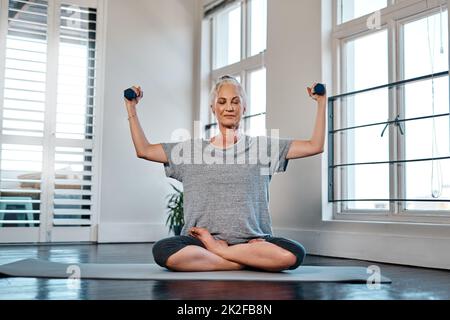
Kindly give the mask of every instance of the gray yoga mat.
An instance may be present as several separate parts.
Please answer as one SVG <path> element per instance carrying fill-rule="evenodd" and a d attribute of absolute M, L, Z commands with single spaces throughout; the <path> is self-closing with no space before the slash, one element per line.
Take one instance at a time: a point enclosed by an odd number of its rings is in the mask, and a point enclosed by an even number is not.
<path fill-rule="evenodd" d="M 81 264 L 59 263 L 33 259 L 25 259 L 0 266 L 0 275 L 12 277 L 55 278 L 69 278 L 94 279 L 148 280 L 209 280 L 232 281 L 274 281 L 297 282 L 353 282 L 366 283 L 370 275 L 365 267 L 331 266 L 302 266 L 295 270 L 276 273 L 243 270 L 239 271 L 203 272 L 172 272 L 160 267 L 155 264 L 101 264 L 93 263 Z M 382 275 L 380 283 L 389 283 L 392 281 Z"/>

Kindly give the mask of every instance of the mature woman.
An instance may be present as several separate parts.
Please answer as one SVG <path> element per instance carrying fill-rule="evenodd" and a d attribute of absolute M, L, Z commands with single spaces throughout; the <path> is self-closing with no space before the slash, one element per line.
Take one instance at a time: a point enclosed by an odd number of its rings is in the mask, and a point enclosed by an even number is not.
<path fill-rule="evenodd" d="M 167 176 L 182 181 L 184 188 L 184 209 L 185 223 L 181 235 L 158 241 L 153 247 L 153 254 L 157 264 L 174 271 L 203 271 L 236 270 L 247 268 L 275 272 L 295 269 L 301 265 L 305 256 L 305 250 L 302 245 L 295 241 L 273 236 L 269 211 L 269 184 L 274 173 L 285 172 L 289 160 L 321 154 L 324 146 L 326 97 L 315 95 L 312 88 L 307 88 L 307 92 L 318 104 L 318 111 L 313 137 L 308 141 L 267 137 L 251 137 L 242 133 L 241 120 L 246 111 L 247 104 L 245 91 L 237 80 L 227 75 L 219 79 L 211 93 L 211 108 L 217 119 L 219 134 L 208 141 L 201 139 L 193 139 L 178 143 L 151 144 L 147 140 L 139 123 L 136 111 L 140 98 L 131 101 L 125 100 L 129 118 L 132 137 L 138 157 L 146 160 L 163 163 Z M 141 97 L 141 87 L 133 87 L 138 97 Z M 267 155 L 264 161 L 260 155 Z"/>

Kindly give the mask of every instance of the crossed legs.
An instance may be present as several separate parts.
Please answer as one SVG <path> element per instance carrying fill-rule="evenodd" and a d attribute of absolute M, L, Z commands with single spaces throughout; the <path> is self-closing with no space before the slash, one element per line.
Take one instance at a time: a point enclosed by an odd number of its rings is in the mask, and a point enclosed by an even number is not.
<path fill-rule="evenodd" d="M 238 263 L 227 260 L 213 253 L 202 247 L 192 245 L 184 248 L 169 257 L 166 263 L 167 268 L 174 271 L 226 271 L 239 270 L 244 268 L 244 266 Z"/>
<path fill-rule="evenodd" d="M 277 272 L 288 269 L 298 263 L 298 257 L 291 252 L 279 246 L 262 239 L 256 239 L 244 244 L 230 246 L 224 241 L 214 239 L 206 229 L 202 228 L 191 228 L 190 235 L 198 241 L 200 245 L 188 245 L 184 247 L 168 257 L 165 261 L 165 266 L 174 271 L 220 271 L 238 270 L 249 267 L 272 272 Z M 164 262 L 156 259 L 157 255 L 154 250 L 155 259 L 161 266 Z M 157 249 L 156 251 L 161 251 L 161 249 Z"/>

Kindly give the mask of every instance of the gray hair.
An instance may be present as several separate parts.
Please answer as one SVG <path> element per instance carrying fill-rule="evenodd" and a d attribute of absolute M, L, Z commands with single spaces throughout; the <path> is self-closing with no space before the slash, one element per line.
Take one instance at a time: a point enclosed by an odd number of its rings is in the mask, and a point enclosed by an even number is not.
<path fill-rule="evenodd" d="M 242 104 L 243 107 L 247 107 L 247 95 L 243 87 L 239 81 L 235 78 L 231 76 L 226 75 L 219 78 L 216 83 L 213 87 L 210 93 L 209 100 L 210 106 L 214 106 L 216 100 L 219 92 L 222 87 L 227 84 L 231 84 L 235 86 L 238 90 L 239 94 L 241 98 Z"/>

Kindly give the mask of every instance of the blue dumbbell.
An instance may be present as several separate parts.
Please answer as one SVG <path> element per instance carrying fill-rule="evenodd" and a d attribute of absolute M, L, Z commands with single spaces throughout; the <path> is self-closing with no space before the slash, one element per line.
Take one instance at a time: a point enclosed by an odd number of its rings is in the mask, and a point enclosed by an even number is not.
<path fill-rule="evenodd" d="M 324 96 L 326 93 L 326 88 L 324 84 L 319 83 L 314 87 L 314 91 L 313 93 L 320 96 Z"/>
<path fill-rule="evenodd" d="M 137 98 L 139 98 L 138 97 L 134 90 L 130 88 L 124 91 L 124 96 L 127 100 L 131 101 Z M 143 91 L 141 91 L 141 99 L 143 96 Z"/>

